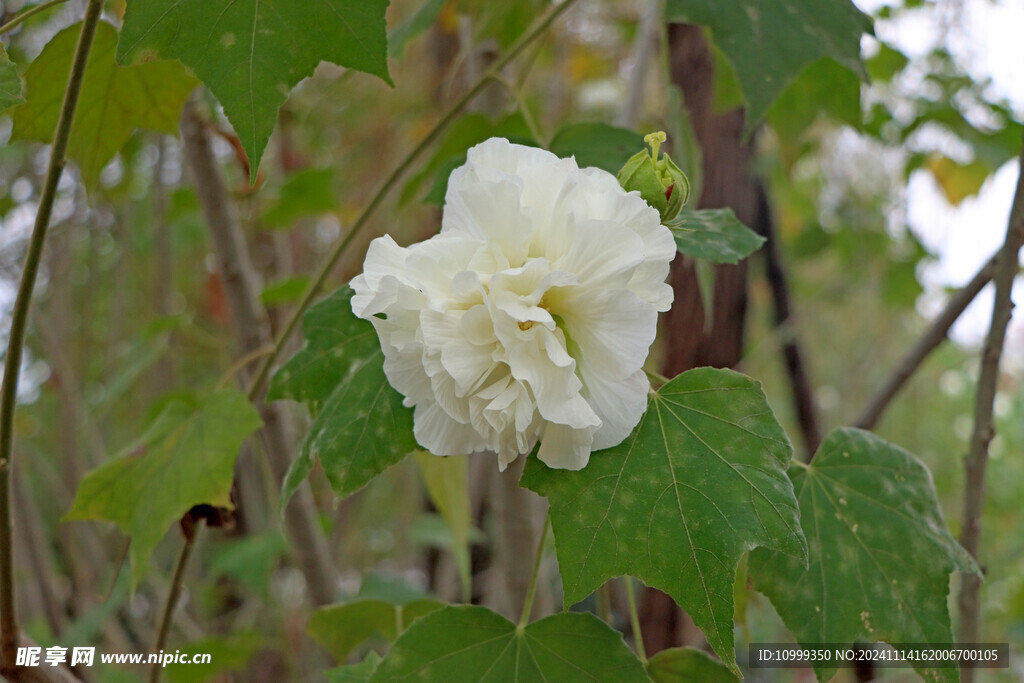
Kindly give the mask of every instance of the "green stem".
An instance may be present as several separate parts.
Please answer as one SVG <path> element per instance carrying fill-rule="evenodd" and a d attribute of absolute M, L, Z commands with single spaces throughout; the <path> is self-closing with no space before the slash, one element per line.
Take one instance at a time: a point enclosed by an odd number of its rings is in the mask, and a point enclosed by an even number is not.
<path fill-rule="evenodd" d="M 49 163 L 41 192 L 38 211 L 28 247 L 13 311 L 0 396 L 0 550 L 0 668 L 14 666 L 18 628 L 13 572 L 13 526 L 11 516 L 12 486 L 11 478 L 13 429 L 13 419 L 28 313 L 58 185 L 65 164 L 67 147 L 89 54 L 102 9 L 102 0 L 90 0 L 86 10 L 54 136 Z"/>
<path fill-rule="evenodd" d="M 542 562 L 545 542 L 551 524 L 550 513 L 548 513 L 545 518 L 544 524 L 538 542 L 534 564 L 528 589 L 517 628 L 521 630 L 525 628 L 529 621 L 530 615 L 535 597 L 539 574 L 540 567 Z"/>
<path fill-rule="evenodd" d="M 67 0 L 48 0 L 48 1 L 27 10 L 19 14 L 5 24 L 0 27 L 0 35 L 5 34 L 12 30 L 29 18 L 50 8 L 67 2 Z"/>
<path fill-rule="evenodd" d="M 416 147 L 411 150 L 386 178 L 346 235 L 338 241 L 316 273 L 288 321 L 275 341 L 273 351 L 264 359 L 248 392 L 250 400 L 254 399 L 260 392 L 272 367 L 290 336 L 296 328 L 304 312 L 309 306 L 342 256 L 368 222 L 387 194 L 396 186 L 397 182 L 419 156 L 438 138 L 440 134 L 459 114 L 466 105 L 488 85 L 491 80 L 532 42 L 546 31 L 553 22 L 578 0 L 566 0 L 560 4 L 553 7 L 539 19 L 511 46 L 506 54 L 496 61 L 478 80 L 445 114 Z"/>
<path fill-rule="evenodd" d="M 646 665 L 647 661 L 636 602 L 632 577 L 624 577 L 633 638 L 639 659 Z"/>
<path fill-rule="evenodd" d="M 527 127 L 531 135 L 534 139 L 542 148 L 547 149 L 550 143 L 549 139 L 543 132 L 524 99 L 520 89 L 514 84 L 499 74 L 493 76 L 493 80 L 503 86 L 515 101 L 518 110 L 522 116 Z"/>
<path fill-rule="evenodd" d="M 165 604 L 157 637 L 152 650 L 153 653 L 160 653 L 165 647 L 183 583 L 185 571 L 196 540 L 203 527 L 203 523 L 201 519 L 193 530 L 191 535 L 185 537 L 185 541 L 179 554 Z M 158 661 L 151 667 L 149 678 L 149 683 L 158 683 L 164 666 Z"/>

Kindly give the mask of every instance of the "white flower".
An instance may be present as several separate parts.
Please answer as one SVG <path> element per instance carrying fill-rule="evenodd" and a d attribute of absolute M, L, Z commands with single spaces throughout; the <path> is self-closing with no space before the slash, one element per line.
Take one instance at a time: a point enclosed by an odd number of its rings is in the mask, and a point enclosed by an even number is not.
<path fill-rule="evenodd" d="M 587 464 L 591 451 L 614 446 L 627 437 L 645 411 L 649 384 L 642 367 L 655 336 L 658 312 L 669 309 L 673 293 L 665 281 L 676 248 L 671 233 L 637 193 L 625 193 L 613 175 L 595 168 L 579 169 L 574 159 L 560 159 L 549 152 L 493 138 L 469 150 L 467 162 L 450 175 L 440 234 L 405 249 L 387 236 L 372 241 L 361 274 L 353 280 L 353 313 L 374 323 L 385 355 L 384 369 L 390 382 L 414 409 L 416 441 L 436 455 L 464 454 L 487 449 L 497 452 L 502 470 L 519 455 L 528 453 L 540 439 L 539 458 L 553 468 L 580 469 Z"/>

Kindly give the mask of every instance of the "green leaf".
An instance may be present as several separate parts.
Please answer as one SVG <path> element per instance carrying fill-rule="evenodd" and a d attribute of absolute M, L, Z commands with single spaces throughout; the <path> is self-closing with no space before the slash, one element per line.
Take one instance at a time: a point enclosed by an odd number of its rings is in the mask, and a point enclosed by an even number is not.
<path fill-rule="evenodd" d="M 738 679 L 724 664 L 698 649 L 686 647 L 661 650 L 647 662 L 647 672 L 654 683 L 737 683 Z"/>
<path fill-rule="evenodd" d="M 282 186 L 277 200 L 267 208 L 262 217 L 262 227 L 289 229 L 300 218 L 327 213 L 337 208 L 333 186 L 335 174 L 335 168 L 308 168 L 291 175 Z"/>
<path fill-rule="evenodd" d="M 976 564 L 950 536 L 940 512 L 929 471 L 915 456 L 869 432 L 850 428 L 833 431 L 824 442 L 809 467 L 792 467 L 791 472 L 809 545 L 810 564 L 806 567 L 790 558 L 764 549 L 751 553 L 749 568 L 755 588 L 766 595 L 799 643 L 851 643 L 858 640 L 915 643 L 948 643 L 953 641 L 946 601 L 951 571 L 978 571 Z M 923 667 L 917 670 L 927 680 L 958 681 L 957 669 L 930 669 Z M 831 678 L 834 667 L 816 668 L 819 680 Z"/>
<path fill-rule="evenodd" d="M 230 499 L 235 459 L 246 437 L 261 425 L 259 415 L 242 393 L 233 389 L 222 389 L 203 399 L 176 398 L 166 405 L 145 434 L 122 455 L 86 475 L 80 483 L 72 509 L 65 516 L 65 520 L 106 520 L 116 523 L 131 539 L 130 555 L 134 585 L 142 574 L 156 546 L 170 526 L 196 505 L 205 504 L 221 507 L 233 507 Z"/>
<path fill-rule="evenodd" d="M 876 55 L 865 60 L 865 65 L 872 82 L 889 82 L 909 64 L 909 60 L 904 53 L 894 48 L 889 44 L 882 42 Z"/>
<path fill-rule="evenodd" d="M 584 123 L 567 125 L 559 130 L 550 141 L 549 150 L 560 157 L 575 156 L 577 162 L 580 167 L 597 167 L 615 175 L 631 156 L 646 149 L 643 136 L 633 131 L 608 125 L 603 123 Z"/>
<path fill-rule="evenodd" d="M 764 244 L 765 238 L 757 234 L 740 222 L 731 209 L 684 210 L 665 224 L 672 231 L 678 250 L 682 253 L 715 263 L 724 263 L 735 264 L 750 255 Z"/>
<path fill-rule="evenodd" d="M 714 41 L 733 65 L 748 108 L 746 124 L 748 131 L 762 118 L 776 98 L 808 64 L 822 57 L 830 57 L 863 77 L 867 75 L 860 59 L 860 38 L 866 32 L 872 32 L 871 20 L 857 9 L 850 0 L 666 0 L 666 17 L 668 21 L 696 23 L 710 27 Z"/>
<path fill-rule="evenodd" d="M 309 286 L 310 278 L 307 276 L 299 275 L 275 281 L 267 285 L 261 293 L 260 298 L 264 305 L 270 307 L 293 302 L 299 300 Z"/>
<path fill-rule="evenodd" d="M 386 682 L 410 680 L 444 683 L 455 683 L 499 680 L 515 682 L 556 681 L 563 683 L 605 681 L 617 683 L 648 682 L 643 666 L 623 642 L 621 635 L 589 613 L 560 613 L 535 622 L 520 630 L 510 621 L 486 608 L 477 606 L 447 606 L 417 621 L 399 638 L 380 665 L 371 681 Z"/>
<path fill-rule="evenodd" d="M 468 455 L 441 457 L 423 451 L 416 451 L 415 458 L 423 477 L 430 499 L 445 521 L 451 533 L 451 547 L 459 572 L 465 601 L 469 602 L 471 582 L 471 571 L 469 549 L 470 533 L 473 527 L 468 482 Z"/>
<path fill-rule="evenodd" d="M 284 504 L 305 478 L 318 457 L 335 494 L 341 497 L 353 493 L 417 447 L 412 432 L 412 409 L 402 405 L 403 397 L 390 386 L 383 371 L 383 356 L 375 329 L 370 322 L 357 318 L 351 311 L 352 290 L 347 285 L 310 308 L 303 317 L 303 330 L 306 343 L 273 377 L 268 395 L 269 400 L 289 398 L 306 403 L 313 418 L 309 431 L 285 479 L 282 496 Z"/>
<path fill-rule="evenodd" d="M 125 144 L 137 128 L 173 134 L 177 133 L 182 107 L 198 82 L 177 62 L 159 61 L 127 67 L 119 67 L 114 60 L 118 37 L 115 27 L 100 21 L 88 59 L 68 148 L 68 156 L 78 164 L 87 183 L 95 183 L 102 169 Z M 52 142 L 74 53 L 81 27 L 80 23 L 62 30 L 50 40 L 25 72 L 26 102 L 12 111 L 13 125 L 12 138 Z"/>
<path fill-rule="evenodd" d="M 793 450 L 757 382 L 732 371 L 700 367 L 674 378 L 650 397 L 647 411 L 634 431 L 621 445 L 595 453 L 586 468 L 577 472 L 549 469 L 535 458 L 529 458 L 520 484 L 548 498 L 566 605 L 577 603 L 609 579 L 626 573 L 670 594 L 704 632 L 713 648 L 736 673 L 733 636 L 733 585 L 740 556 L 758 544 L 803 558 L 807 544 L 800 529 L 798 509 L 786 471 Z"/>
<path fill-rule="evenodd" d="M 794 82 L 785 89 L 771 107 L 767 115 L 768 122 L 785 140 L 798 140 L 813 125 L 820 114 L 825 114 L 835 121 L 857 128 L 861 126 L 861 103 L 860 99 L 861 83 L 855 74 L 830 58 L 823 58 L 808 65 Z"/>
<path fill-rule="evenodd" d="M 443 603 L 430 599 L 417 600 L 402 604 L 373 599 L 363 599 L 344 604 L 328 606 L 315 610 L 311 617 L 307 630 L 338 662 L 345 662 L 354 649 L 375 637 L 383 638 L 389 642 L 393 642 L 401 631 L 416 619 L 443 607 Z"/>
<path fill-rule="evenodd" d="M 392 58 L 401 58 L 405 49 L 406 45 L 433 25 L 445 4 L 447 0 L 426 0 L 417 11 L 395 28 L 388 36 L 388 56 Z"/>
<path fill-rule="evenodd" d="M 388 0 L 323 0 L 314 3 L 289 0 L 237 0 L 228 3 L 203 0 L 179 0 L 171 4 L 163 0 L 132 0 L 128 5 L 118 53 L 118 61 L 147 60 L 154 55 L 183 61 L 221 102 L 250 159 L 251 182 L 255 181 L 259 162 L 276 122 L 278 110 L 298 81 L 311 75 L 321 61 L 331 61 L 344 67 L 375 75 L 392 85 L 386 62 L 387 45 L 385 16 Z"/>
<path fill-rule="evenodd" d="M 369 683 L 380 664 L 381 658 L 377 653 L 370 651 L 362 662 L 350 665 L 327 670 L 324 672 L 328 683 Z"/>
<path fill-rule="evenodd" d="M 24 102 L 22 81 L 16 65 L 10 60 L 4 47 L 0 44 L 0 111 Z"/>

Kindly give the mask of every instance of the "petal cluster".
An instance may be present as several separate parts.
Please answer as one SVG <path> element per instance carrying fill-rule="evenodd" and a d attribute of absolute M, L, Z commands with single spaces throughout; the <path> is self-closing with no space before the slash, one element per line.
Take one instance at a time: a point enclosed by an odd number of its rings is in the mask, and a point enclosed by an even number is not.
<path fill-rule="evenodd" d="M 669 309 L 673 290 L 664 282 L 676 248 L 670 231 L 660 224 L 659 214 L 636 193 L 626 193 L 613 175 L 540 150 L 493 138 L 469 150 L 467 162 L 450 175 L 440 234 L 405 248 L 386 235 L 371 242 L 361 275 L 353 279 L 353 313 L 374 323 L 383 348 L 387 378 L 414 410 L 415 438 L 433 454 L 448 455 L 490 450 L 497 452 L 501 469 L 540 442 L 539 458 L 554 468 L 579 469 L 587 464 L 591 451 L 618 445 L 631 431 L 645 411 L 649 383 L 642 369 L 655 335 L 658 312 Z"/>

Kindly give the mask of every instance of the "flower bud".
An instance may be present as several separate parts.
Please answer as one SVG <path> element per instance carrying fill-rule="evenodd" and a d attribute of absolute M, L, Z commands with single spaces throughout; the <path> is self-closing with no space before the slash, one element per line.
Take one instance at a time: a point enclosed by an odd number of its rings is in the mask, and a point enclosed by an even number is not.
<path fill-rule="evenodd" d="M 639 152 L 629 159 L 619 172 L 617 177 L 620 184 L 627 191 L 638 191 L 648 204 L 658 210 L 663 222 L 675 217 L 680 211 L 688 199 L 690 188 L 689 181 L 681 169 L 664 153 L 659 159 L 659 147 L 666 139 L 665 133 L 660 131 L 646 135 L 644 140 L 651 148 L 650 153 L 646 150 Z"/>

